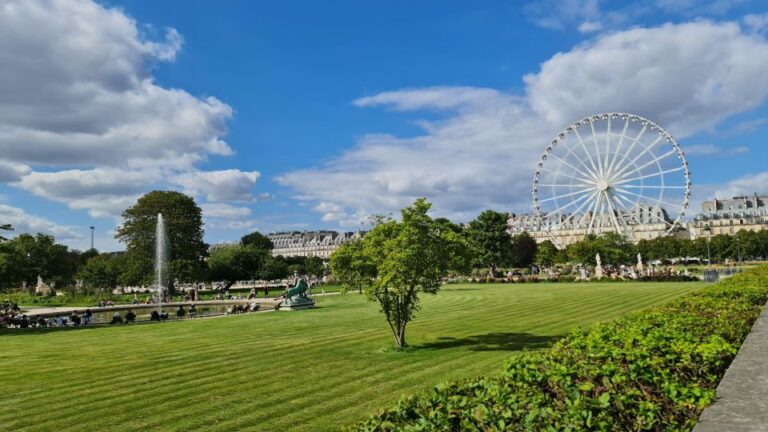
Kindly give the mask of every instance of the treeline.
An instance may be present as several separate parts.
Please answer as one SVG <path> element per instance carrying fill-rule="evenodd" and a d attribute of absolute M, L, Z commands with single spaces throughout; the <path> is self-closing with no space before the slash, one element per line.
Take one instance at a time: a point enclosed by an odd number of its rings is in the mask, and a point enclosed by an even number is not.
<path fill-rule="evenodd" d="M 572 244 L 561 250 L 556 248 L 552 242 L 548 240 L 538 245 L 535 260 L 536 265 L 551 266 L 555 264 L 576 263 L 595 264 L 595 255 L 599 253 L 604 263 L 617 264 L 634 264 L 637 260 L 637 253 L 641 254 L 643 261 L 661 260 L 666 262 L 675 261 L 696 261 L 705 262 L 711 258 L 711 262 L 716 263 L 731 261 L 763 260 L 768 259 L 768 231 L 753 232 L 744 230 L 732 235 L 718 234 L 710 238 L 700 237 L 694 240 L 671 237 L 660 237 L 650 240 L 641 240 L 635 244 L 615 233 L 609 233 L 599 236 L 588 236 L 583 240 Z"/>

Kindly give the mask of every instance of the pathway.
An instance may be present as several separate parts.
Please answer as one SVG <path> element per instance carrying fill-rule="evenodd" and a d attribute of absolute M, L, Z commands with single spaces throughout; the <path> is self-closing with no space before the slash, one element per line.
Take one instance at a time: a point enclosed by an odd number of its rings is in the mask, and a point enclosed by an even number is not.
<path fill-rule="evenodd" d="M 747 337 L 734 360 L 726 372 L 717 389 L 717 401 L 703 412 L 692 432 L 768 432 L 768 306 L 766 306 Z"/>

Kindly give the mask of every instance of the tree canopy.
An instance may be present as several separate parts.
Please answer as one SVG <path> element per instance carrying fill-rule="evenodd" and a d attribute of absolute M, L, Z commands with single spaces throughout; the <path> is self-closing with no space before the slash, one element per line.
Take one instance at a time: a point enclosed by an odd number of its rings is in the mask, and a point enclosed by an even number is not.
<path fill-rule="evenodd" d="M 156 226 L 158 213 L 162 214 L 166 229 L 169 248 L 169 278 L 171 290 L 173 280 L 177 279 L 182 282 L 190 282 L 202 280 L 205 272 L 204 258 L 207 254 L 207 246 L 203 240 L 203 226 L 201 209 L 191 197 L 175 191 L 153 191 L 142 196 L 135 205 L 125 210 L 122 215 L 125 223 L 117 229 L 116 238 L 126 244 L 126 282 L 133 284 L 150 284 L 153 278 Z"/>
<path fill-rule="evenodd" d="M 468 236 L 473 250 L 474 258 L 474 266 L 488 268 L 494 274 L 497 268 L 510 264 L 512 256 L 512 240 L 511 235 L 507 232 L 508 213 L 489 210 L 485 210 L 474 220 L 470 222 L 467 231 Z"/>
<path fill-rule="evenodd" d="M 468 271 L 469 264 L 468 245 L 463 236 L 431 218 L 427 213 L 431 206 L 423 197 L 401 211 L 402 221 L 383 221 L 369 232 L 362 241 L 362 247 L 355 245 L 342 249 L 342 256 L 332 258 L 332 268 L 347 287 L 354 287 L 356 283 L 364 283 L 368 300 L 379 303 L 398 347 L 406 347 L 406 327 L 420 307 L 420 293 L 436 294 L 439 290 L 443 279 L 450 270 Z"/>

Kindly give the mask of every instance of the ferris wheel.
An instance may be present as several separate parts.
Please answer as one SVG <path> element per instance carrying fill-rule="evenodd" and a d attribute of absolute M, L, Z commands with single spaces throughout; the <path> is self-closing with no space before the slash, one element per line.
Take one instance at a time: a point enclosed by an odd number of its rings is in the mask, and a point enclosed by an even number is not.
<path fill-rule="evenodd" d="M 601 113 L 575 122 L 558 134 L 547 146 L 536 168 L 532 187 L 533 207 L 539 228 L 550 233 L 557 245 L 563 233 L 582 234 L 601 234 L 615 231 L 633 240 L 635 231 L 643 226 L 655 225 L 669 234 L 679 226 L 689 202 L 691 185 L 690 173 L 683 151 L 671 135 L 658 125 L 640 116 L 623 113 Z"/>

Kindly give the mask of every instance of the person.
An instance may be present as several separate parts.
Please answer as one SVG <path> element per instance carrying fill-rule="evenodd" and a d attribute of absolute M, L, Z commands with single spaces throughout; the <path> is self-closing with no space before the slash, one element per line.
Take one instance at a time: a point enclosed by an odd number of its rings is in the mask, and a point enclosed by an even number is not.
<path fill-rule="evenodd" d="M 196 304 L 195 306 L 194 302 L 190 307 L 189 314 L 190 318 L 195 318 L 197 314 Z"/>
<path fill-rule="evenodd" d="M 91 322 L 92 318 L 92 313 L 90 309 L 86 309 L 85 313 L 83 315 L 83 326 L 86 326 Z"/>
<path fill-rule="evenodd" d="M 266 284 L 264 287 L 264 298 L 268 298 L 269 290 L 269 288 Z"/>
<path fill-rule="evenodd" d="M 168 312 L 164 311 L 163 310 L 160 314 L 160 319 L 161 321 L 165 321 L 168 320 L 169 316 Z"/>
<path fill-rule="evenodd" d="M 136 319 L 136 314 L 129 309 L 125 317 L 125 323 L 128 324 L 134 324 Z"/>
<path fill-rule="evenodd" d="M 139 301 L 137 293 L 134 293 L 134 296 L 132 304 L 134 305 L 138 305 L 139 303 Z"/>
<path fill-rule="evenodd" d="M 151 313 L 150 318 L 151 321 L 160 321 L 160 317 L 158 312 L 155 310 L 154 309 Z"/>
<path fill-rule="evenodd" d="M 22 314 L 20 325 L 21 328 L 29 328 L 30 326 L 30 321 L 27 315 L 25 313 L 23 316 Z"/>
<path fill-rule="evenodd" d="M 72 321 L 74 327 L 79 327 L 81 323 L 81 317 L 75 312 L 74 311 L 70 317 L 71 322 Z"/>
<path fill-rule="evenodd" d="M 184 306 L 180 305 L 177 310 L 176 313 L 177 319 L 183 319 L 186 314 L 186 312 L 183 307 Z"/>
<path fill-rule="evenodd" d="M 116 311 L 113 316 L 111 321 L 110 324 L 123 324 L 123 320 L 121 315 L 120 313 Z"/>

